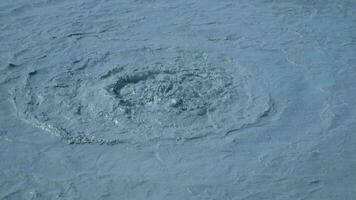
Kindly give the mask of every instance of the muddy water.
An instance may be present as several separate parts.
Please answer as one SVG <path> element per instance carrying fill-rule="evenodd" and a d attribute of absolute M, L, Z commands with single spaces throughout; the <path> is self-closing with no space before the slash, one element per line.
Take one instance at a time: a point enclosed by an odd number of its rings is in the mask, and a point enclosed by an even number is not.
<path fill-rule="evenodd" d="M 350 0 L 332 1 L 252 0 L 208 2 L 204 1 L 187 2 L 183 1 L 53 1 L 49 0 L 19 1 L 3 0 L 0 4 L 0 129 L 0 199 L 242 199 L 352 199 L 356 196 L 355 117 L 356 78 L 355 67 L 356 3 Z"/>

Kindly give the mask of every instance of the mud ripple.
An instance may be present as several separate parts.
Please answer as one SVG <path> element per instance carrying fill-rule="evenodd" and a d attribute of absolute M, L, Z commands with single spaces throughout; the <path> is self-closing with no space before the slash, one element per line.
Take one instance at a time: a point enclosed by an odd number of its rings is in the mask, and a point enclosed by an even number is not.
<path fill-rule="evenodd" d="M 14 93 L 14 102 L 20 116 L 33 125 L 56 135 L 71 144 L 81 144 L 90 143 L 101 144 L 140 143 L 155 140 L 185 140 L 201 138 L 212 135 L 223 135 L 227 132 L 256 124 L 271 108 L 268 93 L 261 88 L 256 88 L 256 83 L 251 76 L 241 72 L 231 59 L 220 57 L 211 57 L 201 53 L 178 52 L 173 59 L 164 59 L 138 66 L 130 64 L 109 69 L 104 73 L 96 73 L 95 68 L 78 70 L 68 70 L 49 75 L 47 70 L 40 70 L 29 72 L 26 80 Z"/>

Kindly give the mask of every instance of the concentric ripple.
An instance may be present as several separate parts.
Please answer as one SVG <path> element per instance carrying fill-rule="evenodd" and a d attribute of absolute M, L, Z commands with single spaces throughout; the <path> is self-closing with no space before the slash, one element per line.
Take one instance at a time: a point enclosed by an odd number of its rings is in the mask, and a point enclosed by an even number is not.
<path fill-rule="evenodd" d="M 29 73 L 26 81 L 23 86 L 19 87 L 14 94 L 14 101 L 19 113 L 24 119 L 32 124 L 58 136 L 69 143 L 81 144 L 88 143 L 109 144 L 126 143 L 139 143 L 154 140 L 186 140 L 200 138 L 211 135 L 222 134 L 258 123 L 259 119 L 267 113 L 271 108 L 269 96 L 261 87 L 257 93 L 255 83 L 251 85 L 252 77 L 240 72 L 231 59 L 220 57 L 212 57 L 205 54 L 185 52 L 177 52 L 173 58 L 159 60 L 139 66 L 131 64 L 108 69 L 103 73 L 95 73 L 97 65 L 89 69 L 75 70 L 69 70 L 53 75 L 49 79 L 47 70 L 40 70 Z"/>

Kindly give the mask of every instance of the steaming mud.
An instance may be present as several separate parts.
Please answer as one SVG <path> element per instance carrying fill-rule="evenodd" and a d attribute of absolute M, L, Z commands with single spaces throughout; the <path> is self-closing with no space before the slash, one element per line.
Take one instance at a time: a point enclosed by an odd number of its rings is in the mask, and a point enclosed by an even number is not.
<path fill-rule="evenodd" d="M 131 65 L 111 67 L 99 74 L 94 72 L 95 68 L 86 67 L 74 70 L 70 70 L 49 76 L 46 69 L 29 72 L 24 84 L 14 92 L 14 102 L 21 117 L 34 126 L 56 135 L 69 143 L 81 144 L 86 143 L 113 144 L 124 143 L 138 143 L 154 140 L 185 140 L 202 138 L 211 135 L 223 135 L 258 122 L 260 118 L 265 116 L 271 109 L 271 104 L 268 93 L 261 93 L 263 85 L 255 96 L 256 88 L 250 87 L 251 77 L 239 70 L 234 60 L 224 57 L 213 57 L 203 53 L 178 51 L 172 56 L 137 66 Z"/>

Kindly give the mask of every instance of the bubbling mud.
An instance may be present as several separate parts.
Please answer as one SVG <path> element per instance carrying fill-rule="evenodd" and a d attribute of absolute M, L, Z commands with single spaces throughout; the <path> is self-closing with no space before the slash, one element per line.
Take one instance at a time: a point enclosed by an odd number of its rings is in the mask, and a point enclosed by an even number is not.
<path fill-rule="evenodd" d="M 153 71 L 143 72 L 131 75 L 120 77 L 118 81 L 107 89 L 117 98 L 119 106 L 135 109 L 141 109 L 145 107 L 161 106 L 182 111 L 192 111 L 202 109 L 208 109 L 216 100 L 221 98 L 231 90 L 230 86 L 231 82 L 227 76 L 224 77 L 220 72 L 212 70 L 211 71 L 201 70 L 183 70 L 179 71 Z"/>
<path fill-rule="evenodd" d="M 198 53 L 178 52 L 172 63 L 163 61 L 150 63 L 139 67 L 132 65 L 110 69 L 105 74 L 89 73 L 96 68 L 81 70 L 69 70 L 55 74 L 49 78 L 45 70 L 41 71 L 30 72 L 25 83 L 14 92 L 14 102 L 20 115 L 23 119 L 36 126 L 56 135 L 69 143 L 80 144 L 89 143 L 103 144 L 138 143 L 156 140 L 183 140 L 196 139 L 225 133 L 258 123 L 259 119 L 272 109 L 268 94 L 262 90 L 251 86 L 251 76 L 241 73 L 231 59 L 214 58 Z"/>

